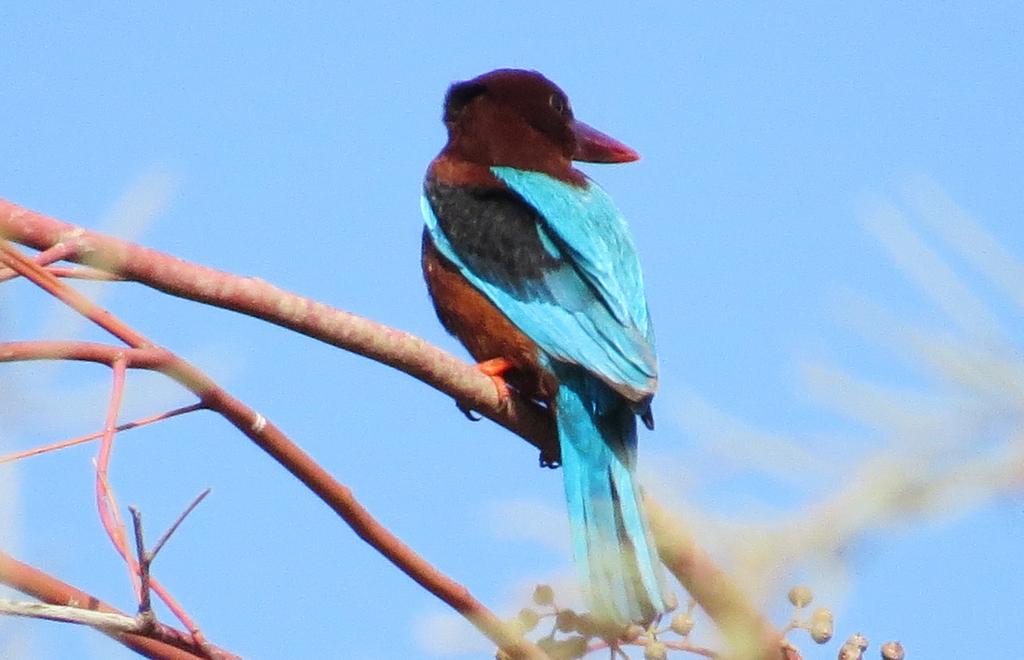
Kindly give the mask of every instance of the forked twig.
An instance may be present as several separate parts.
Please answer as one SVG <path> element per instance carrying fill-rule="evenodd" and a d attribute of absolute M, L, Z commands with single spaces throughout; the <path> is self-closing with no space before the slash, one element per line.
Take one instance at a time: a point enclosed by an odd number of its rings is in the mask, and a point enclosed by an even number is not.
<path fill-rule="evenodd" d="M 156 621 L 151 607 L 150 592 L 151 579 L 150 575 L 152 562 L 170 538 L 186 518 L 212 490 L 208 487 L 198 495 L 193 500 L 164 533 L 151 550 L 147 551 L 145 547 L 141 513 L 136 507 L 128 506 L 132 515 L 140 583 L 139 606 L 139 616 L 148 621 Z"/>

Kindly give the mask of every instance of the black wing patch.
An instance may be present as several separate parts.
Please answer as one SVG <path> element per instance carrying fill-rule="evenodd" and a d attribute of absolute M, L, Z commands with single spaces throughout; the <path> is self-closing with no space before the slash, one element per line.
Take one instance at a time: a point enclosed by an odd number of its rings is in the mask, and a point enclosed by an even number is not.
<path fill-rule="evenodd" d="M 531 284 L 543 279 L 545 274 L 564 265 L 545 245 L 538 232 L 538 226 L 544 224 L 541 215 L 514 193 L 506 189 L 456 186 L 429 180 L 425 183 L 425 193 L 441 229 L 446 235 L 454 250 L 477 275 L 493 282 L 503 284 L 521 294 L 527 294 Z"/>

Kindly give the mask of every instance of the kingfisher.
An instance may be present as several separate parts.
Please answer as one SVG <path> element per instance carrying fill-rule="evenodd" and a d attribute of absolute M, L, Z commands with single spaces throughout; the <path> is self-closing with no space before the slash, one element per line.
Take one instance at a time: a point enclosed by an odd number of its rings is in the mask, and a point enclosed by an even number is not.
<path fill-rule="evenodd" d="M 574 166 L 572 162 L 623 163 L 639 159 L 635 150 L 576 119 L 566 93 L 537 71 L 500 69 L 449 86 L 442 111 L 448 141 L 427 169 L 421 202 L 423 218 L 422 267 L 430 296 L 441 324 L 465 346 L 483 372 L 492 378 L 503 401 L 511 390 L 543 404 L 554 417 L 558 437 L 574 558 L 588 606 L 596 620 L 617 627 L 650 622 L 669 609 L 670 599 L 648 524 L 635 472 L 637 453 L 637 417 L 653 430 L 651 404 L 659 373 L 639 259 L 625 219 L 604 190 Z"/>

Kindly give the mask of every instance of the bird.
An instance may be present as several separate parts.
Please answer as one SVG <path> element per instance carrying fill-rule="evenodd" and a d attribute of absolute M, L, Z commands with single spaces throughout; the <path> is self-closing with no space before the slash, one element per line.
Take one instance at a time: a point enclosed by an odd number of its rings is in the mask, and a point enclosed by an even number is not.
<path fill-rule="evenodd" d="M 420 202 L 424 221 L 421 262 L 429 294 L 441 324 L 464 345 L 482 371 L 493 379 L 503 402 L 510 389 L 543 405 L 553 417 L 558 437 L 574 560 L 594 620 L 615 628 L 649 623 L 671 608 L 636 475 L 637 417 L 653 430 L 651 403 L 659 379 L 654 339 L 637 252 L 625 219 L 604 190 L 574 166 L 572 162 L 623 163 L 639 159 L 635 150 L 576 119 L 568 98 L 558 86 L 535 70 L 500 69 L 450 85 L 444 100 L 443 120 L 448 142 L 428 166 Z"/>

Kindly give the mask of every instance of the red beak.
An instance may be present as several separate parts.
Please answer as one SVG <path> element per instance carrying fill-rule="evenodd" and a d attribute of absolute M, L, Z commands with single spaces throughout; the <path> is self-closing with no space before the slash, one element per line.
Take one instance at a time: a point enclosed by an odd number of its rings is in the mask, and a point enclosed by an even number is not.
<path fill-rule="evenodd" d="M 636 161 L 641 157 L 636 151 L 622 143 L 578 120 L 573 120 L 571 127 L 576 140 L 576 148 L 572 159 L 578 161 L 601 163 L 620 163 Z"/>

